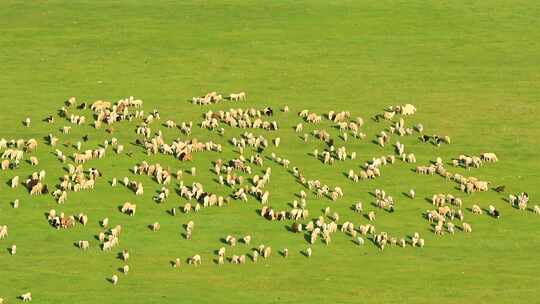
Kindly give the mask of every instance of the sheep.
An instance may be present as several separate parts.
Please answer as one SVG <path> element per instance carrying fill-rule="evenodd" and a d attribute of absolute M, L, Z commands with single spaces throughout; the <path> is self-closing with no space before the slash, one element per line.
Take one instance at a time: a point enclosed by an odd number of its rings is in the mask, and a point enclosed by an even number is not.
<path fill-rule="evenodd" d="M 20 300 L 21 298 L 23 302 L 28 302 L 32 301 L 32 296 L 31 292 L 28 292 L 23 294 L 20 296 Z"/>
<path fill-rule="evenodd" d="M 358 245 L 364 245 L 364 239 L 362 237 L 358 236 L 356 240 Z"/>
<path fill-rule="evenodd" d="M 0 226 L 0 240 L 4 239 L 8 237 L 8 226 L 6 225 L 2 226 Z"/>
<path fill-rule="evenodd" d="M 188 259 L 188 264 L 191 264 L 197 266 L 197 265 L 201 265 L 202 259 L 200 255 L 197 254 L 193 256 Z"/>
<path fill-rule="evenodd" d="M 476 204 L 472 206 L 471 209 L 471 210 L 473 214 L 479 214 L 479 215 L 483 214 L 483 212 L 481 208 L 477 205 Z"/>
<path fill-rule="evenodd" d="M 236 238 L 230 235 L 228 235 L 225 239 L 226 242 L 232 247 L 236 246 L 237 241 Z"/>
<path fill-rule="evenodd" d="M 309 246 L 306 250 L 306 255 L 309 259 L 312 255 L 312 248 L 310 247 Z"/>
<path fill-rule="evenodd" d="M 472 228 L 470 224 L 463 222 L 462 225 L 463 232 L 469 233 L 472 232 Z"/>
<path fill-rule="evenodd" d="M 117 275 L 113 275 L 110 280 L 110 281 L 113 285 L 117 285 L 119 279 Z"/>
<path fill-rule="evenodd" d="M 33 166 L 35 166 L 39 165 L 39 161 L 37 157 L 33 156 L 31 156 L 30 159 L 30 164 Z"/>
<path fill-rule="evenodd" d="M 15 188 L 18 187 L 19 183 L 19 176 L 16 176 L 12 178 L 11 183 L 11 188 Z"/>
<path fill-rule="evenodd" d="M 87 250 L 89 247 L 89 242 L 84 240 L 79 240 L 78 245 L 79 248 L 83 250 Z"/>
<path fill-rule="evenodd" d="M 28 117 L 27 117 L 24 122 L 25 127 L 30 127 L 31 123 L 31 119 Z"/>
<path fill-rule="evenodd" d="M 121 253 L 122 260 L 125 262 L 129 260 L 130 256 L 130 254 L 128 250 L 126 249 L 124 249 Z"/>
<path fill-rule="evenodd" d="M 122 213 L 124 213 L 130 216 L 134 216 L 136 212 L 136 204 L 133 204 L 129 202 L 125 202 L 127 203 L 124 203 L 121 209 Z"/>
<path fill-rule="evenodd" d="M 263 258 L 266 259 L 270 257 L 272 252 L 272 251 L 271 247 L 266 247 L 263 252 Z"/>
<path fill-rule="evenodd" d="M 152 228 L 150 229 L 155 232 L 160 230 L 160 226 L 159 222 L 155 222 L 149 226 Z"/>
<path fill-rule="evenodd" d="M 124 265 L 122 269 L 122 272 L 125 274 L 123 275 L 127 275 L 128 274 L 130 269 L 129 265 Z"/>
<path fill-rule="evenodd" d="M 533 207 L 533 209 L 534 213 L 540 215 L 540 206 L 536 205 Z"/>
<path fill-rule="evenodd" d="M 374 221 L 375 219 L 375 213 L 374 211 L 370 211 L 368 214 L 368 217 L 369 221 Z"/>
<path fill-rule="evenodd" d="M 179 268 L 181 266 L 181 262 L 180 258 L 176 258 L 173 263 L 173 268 Z"/>
<path fill-rule="evenodd" d="M 246 235 L 243 239 L 243 241 L 246 245 L 250 245 L 251 240 L 251 236 L 250 235 Z"/>
<path fill-rule="evenodd" d="M 409 197 L 412 199 L 416 198 L 415 197 L 415 191 L 414 189 L 410 189 L 409 192 Z"/>

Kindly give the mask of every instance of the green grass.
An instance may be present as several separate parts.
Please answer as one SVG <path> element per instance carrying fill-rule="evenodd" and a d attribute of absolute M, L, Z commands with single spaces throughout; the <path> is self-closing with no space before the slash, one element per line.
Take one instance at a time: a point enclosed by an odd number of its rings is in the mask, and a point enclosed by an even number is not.
<path fill-rule="evenodd" d="M 0 138 L 39 138 L 39 168 L 47 171 L 47 182 L 51 187 L 65 171 L 41 138 L 49 133 L 58 134 L 62 143 L 74 143 L 87 133 L 91 138 L 84 148 L 94 148 L 111 136 L 88 125 L 73 128 L 71 135 L 61 135 L 57 129 L 70 123 L 57 117 L 54 126 L 40 121 L 60 108 L 66 97 L 77 96 L 79 100 L 115 100 L 131 95 L 145 100 L 145 110 L 159 109 L 163 120 L 200 122 L 201 114 L 209 109 L 229 109 L 231 102 L 202 108 L 188 104 L 187 99 L 211 91 L 228 92 L 247 91 L 249 99 L 244 107 L 291 106 L 291 114 L 276 113 L 282 130 L 274 133 L 252 131 L 270 138 L 282 137 L 282 147 L 267 149 L 289 159 L 310 178 L 319 178 L 330 186 L 341 185 L 346 197 L 335 202 L 310 196 L 307 203 L 314 218 L 326 205 L 357 224 L 367 222 L 349 209 L 354 201 L 362 200 L 367 207 L 373 200 L 367 192 L 381 187 L 397 199 L 398 211 L 392 215 L 379 211 L 375 226 L 399 237 L 419 231 L 427 241 L 424 249 L 387 248 L 383 253 L 370 244 L 360 248 L 339 232 L 329 247 L 318 243 L 310 260 L 298 253 L 307 246 L 303 236 L 286 231 L 287 222 L 267 222 L 254 212 L 261 206 L 252 198 L 247 204 L 234 201 L 226 208 L 203 209 L 200 213 L 170 217 L 165 211 L 186 202 L 175 194 L 163 205 L 154 204 L 151 197 L 160 186 L 146 177 L 135 177 L 145 184 L 145 195 L 139 198 L 123 187 L 111 188 L 108 182 L 114 177 L 132 176 L 129 169 L 146 157 L 138 147 L 127 144 L 134 141 L 136 123 L 118 123 L 115 135 L 135 156 L 108 154 L 105 159 L 92 161 L 85 167 L 95 166 L 105 173 L 93 192 L 70 193 L 67 204 L 58 207 L 51 196 L 30 197 L 22 187 L 13 190 L 6 184 L 15 174 L 24 178 L 36 169 L 25 163 L 19 170 L 0 172 L 0 223 L 9 225 L 9 239 L 0 241 L 0 296 L 13 303 L 22 292 L 31 291 L 36 303 L 312 303 L 332 301 L 338 303 L 509 303 L 538 301 L 538 215 L 512 209 L 494 192 L 466 195 L 438 176 L 418 176 L 410 171 L 416 165 L 400 163 L 382 169 L 382 177 L 374 181 L 351 183 L 342 174 L 375 156 L 392 153 L 392 147 L 381 149 L 371 142 L 377 132 L 388 126 L 387 122 L 376 123 L 368 119 L 388 105 L 414 103 L 418 109 L 417 115 L 406 119 L 408 125 L 423 122 L 427 133 L 448 134 L 454 143 L 440 148 L 419 142 L 415 137 L 398 138 L 424 164 L 440 155 L 445 161 L 460 154 L 497 153 L 501 162 L 469 171 L 455 170 L 506 186 L 509 192 L 528 191 L 534 204 L 540 203 L 538 187 L 540 165 L 537 150 L 540 140 L 540 72 L 539 3 L 530 0 L 494 1 L 137 1 L 1 1 L 0 6 L 0 107 Z M 291 128 L 300 121 L 295 113 L 306 108 L 321 114 L 331 109 L 346 110 L 367 120 L 364 129 L 369 138 L 347 142 L 347 150 L 358 152 L 358 159 L 327 167 L 307 154 L 317 148 L 322 151 L 322 142 L 312 139 L 305 145 Z M 475 232 L 435 238 L 421 213 L 432 206 L 424 199 L 438 192 L 459 194 L 467 206 L 495 204 L 502 212 L 501 220 L 465 213 Z M 277 255 L 256 264 L 220 266 L 211 263 L 224 235 L 253 235 L 253 243 L 271 245 L 275 252 L 287 246 L 291 253 L 287 260 Z M 105 281 L 124 264 L 112 253 L 101 252 L 94 237 L 100 230 L 97 221 L 104 217 L 124 227 L 120 248 L 131 249 L 130 272 L 116 287 Z M 193 165 L 160 155 L 150 159 L 177 170 L 198 166 L 198 177 L 185 176 L 184 182 L 201 181 L 208 190 L 227 195 L 231 190 L 214 183 L 210 161 L 220 157 L 226 161 L 236 156 L 229 144 L 221 155 L 213 152 L 196 154 Z M 265 161 L 273 169 L 270 205 L 283 210 L 302 188 L 283 168 Z M 49 226 L 43 214 L 53 207 L 69 214 L 84 212 L 91 218 L 88 227 L 57 231 Z M 203 266 L 173 269 L 168 262 L 176 257 L 185 258 L 198 252 L 203 256 Z M 223 142 L 243 131 L 227 129 L 225 139 L 195 126 L 193 137 Z M 119 213 L 117 207 L 127 199 L 139 204 L 138 214 L 131 218 Z M 197 223 L 193 241 L 181 239 L 181 225 L 192 219 Z M 162 129 L 167 141 L 186 137 L 155 122 L 151 130 Z M 72 245 L 79 239 L 91 240 L 91 250 L 83 253 Z M 335 137 L 339 134 L 327 120 L 320 125 L 308 125 L 307 130 L 325 128 Z M 418 198 L 412 201 L 400 195 L 411 187 L 417 189 Z M 163 230 L 153 234 L 145 226 L 157 220 Z M 6 250 L 12 244 L 18 245 L 18 255 L 11 257 Z M 20 122 L 29 115 L 33 121 L 32 128 L 24 128 Z M 241 244 L 227 254 L 248 252 L 247 246 Z M 10 202 L 17 198 L 22 202 L 20 209 L 11 209 Z"/>

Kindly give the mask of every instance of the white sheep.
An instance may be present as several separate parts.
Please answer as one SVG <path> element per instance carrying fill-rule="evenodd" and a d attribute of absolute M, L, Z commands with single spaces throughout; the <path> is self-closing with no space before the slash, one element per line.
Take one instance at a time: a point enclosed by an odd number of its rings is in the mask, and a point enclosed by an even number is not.
<path fill-rule="evenodd" d="M 28 302 L 32 301 L 32 297 L 31 292 L 28 292 L 23 294 L 19 297 L 21 298 L 23 302 Z"/>

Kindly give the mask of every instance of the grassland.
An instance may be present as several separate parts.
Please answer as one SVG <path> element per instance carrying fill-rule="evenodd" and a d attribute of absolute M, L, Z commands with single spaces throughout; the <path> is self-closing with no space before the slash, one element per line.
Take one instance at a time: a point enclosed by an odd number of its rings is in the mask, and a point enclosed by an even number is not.
<path fill-rule="evenodd" d="M 415 137 L 400 138 L 423 164 L 439 156 L 447 161 L 462 153 L 496 152 L 501 162 L 465 173 L 505 185 L 508 192 L 528 191 L 534 203 L 539 203 L 540 85 L 539 4 L 534 1 L 380 1 L 36 1 L 0 3 L 0 138 L 40 138 L 70 123 L 58 118 L 53 126 L 40 121 L 50 114 L 54 114 L 68 96 L 77 96 L 80 100 L 117 99 L 132 95 L 145 100 L 145 110 L 159 109 L 163 120 L 198 121 L 205 109 L 188 104 L 187 99 L 213 90 L 221 92 L 248 91 L 248 107 L 290 105 L 292 114 L 276 114 L 282 130 L 269 136 L 281 136 L 283 146 L 276 151 L 304 170 L 306 176 L 344 187 L 345 197 L 334 204 L 326 199 L 309 199 L 312 216 L 328 205 L 348 219 L 365 222 L 349 209 L 354 200 L 373 201 L 368 192 L 381 187 L 399 200 L 395 214 L 380 213 L 376 223 L 378 229 L 402 236 L 418 230 L 427 240 L 425 249 L 392 249 L 381 252 L 370 244 L 359 248 L 341 233 L 330 246 L 315 244 L 313 257 L 308 260 L 298 252 L 308 246 L 301 236 L 286 231 L 287 222 L 267 222 L 255 213 L 260 204 L 234 202 L 225 208 L 204 209 L 201 213 L 171 217 L 165 211 L 186 202 L 175 195 L 162 205 L 155 204 L 151 197 L 159 186 L 148 178 L 135 177 L 145 183 L 146 196 L 138 197 L 123 187 L 112 189 L 108 183 L 114 177 L 132 176 L 128 168 L 147 158 L 139 147 L 133 145 L 135 123 L 120 123 L 115 135 L 134 155 L 109 156 L 89 163 L 105 173 L 94 191 L 71 194 L 65 206 L 58 206 L 50 196 L 30 197 L 23 188 L 12 189 L 6 184 L 13 175 L 25 176 L 35 170 L 25 163 L 19 170 L 0 172 L 0 223 L 9 225 L 9 239 L 0 241 L 0 295 L 13 304 L 17 295 L 31 290 L 36 303 L 313 303 L 332 301 L 338 303 L 531 303 L 538 302 L 539 216 L 510 208 L 495 191 L 466 196 L 439 177 L 418 176 L 410 171 L 415 165 L 400 163 L 383 170 L 381 179 L 351 184 L 342 174 L 374 156 L 391 153 L 391 147 L 382 149 L 370 142 L 389 123 L 376 123 L 368 119 L 390 104 L 414 103 L 419 112 L 406 123 L 423 123 L 428 132 L 450 135 L 454 143 L 440 148 L 419 142 Z M 307 153 L 324 147 L 320 141 L 302 142 L 292 128 L 299 120 L 295 113 L 305 108 L 322 114 L 330 109 L 347 110 L 366 119 L 367 140 L 348 142 L 347 149 L 358 153 L 358 161 L 325 166 Z M 473 234 L 435 237 L 421 214 L 431 206 L 424 199 L 438 192 L 461 194 L 466 204 L 495 205 L 503 212 L 501 220 L 466 214 L 474 229 Z M 292 254 L 287 260 L 277 256 L 258 264 L 216 266 L 210 262 L 224 235 L 252 233 L 255 244 L 269 244 L 277 250 L 287 246 Z M 106 216 L 125 227 L 120 244 L 132 252 L 131 271 L 116 287 L 105 281 L 123 265 L 114 253 L 101 253 L 93 236 L 99 231 L 98 220 Z M 193 163 L 182 163 L 171 157 L 156 156 L 151 159 L 176 169 L 198 166 L 198 177 L 185 176 L 185 182 L 200 181 L 211 191 L 229 193 L 213 180 L 210 161 L 218 157 L 229 159 L 237 155 L 229 145 L 223 154 L 208 153 L 197 155 Z M 270 185 L 272 207 L 285 208 L 302 187 L 280 167 L 268 162 L 274 171 Z M 57 231 L 49 226 L 43 213 L 52 208 L 69 213 L 87 212 L 92 222 L 85 228 Z M 91 139 L 84 147 L 94 148 L 111 136 L 87 125 L 60 136 L 62 143 L 74 143 L 87 133 Z M 48 147 L 42 143 L 36 153 L 51 185 L 65 172 Z M 203 267 L 170 268 L 170 259 L 202 253 Z M 127 198 L 140 205 L 137 216 L 129 218 L 116 210 Z M 180 238 L 181 225 L 192 219 L 198 225 L 192 241 Z M 192 136 L 226 143 L 224 138 L 196 127 Z M 92 249 L 84 253 L 72 245 L 77 239 L 92 239 Z M 410 201 L 399 194 L 411 188 L 417 189 L 418 198 Z M 184 138 L 178 131 L 162 128 L 166 139 Z M 158 220 L 163 230 L 154 234 L 145 227 Z M 336 137 L 338 132 L 327 122 L 307 129 L 326 128 Z M 12 244 L 18 245 L 18 255 L 11 257 L 6 249 Z M 32 128 L 24 128 L 20 122 L 29 115 L 33 121 Z M 227 129 L 226 138 L 241 134 L 240 130 Z M 9 203 L 18 198 L 22 207 L 13 210 Z M 246 253 L 248 248 L 239 245 L 234 253 Z M 227 109 L 232 105 L 224 103 L 210 108 Z"/>

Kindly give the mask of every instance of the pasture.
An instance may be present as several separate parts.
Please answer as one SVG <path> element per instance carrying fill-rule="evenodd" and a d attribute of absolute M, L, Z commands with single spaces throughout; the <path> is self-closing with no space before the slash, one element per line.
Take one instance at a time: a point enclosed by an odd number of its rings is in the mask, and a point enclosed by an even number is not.
<path fill-rule="evenodd" d="M 31 291 L 34 303 L 309 303 L 333 301 L 337 303 L 509 303 L 538 301 L 538 260 L 540 216 L 532 212 L 532 205 L 540 205 L 539 181 L 540 105 L 538 3 L 534 1 L 372 1 L 108 1 L 1 1 L 0 5 L 0 65 L 0 139 L 37 139 L 36 152 L 26 152 L 18 168 L 0 171 L 0 224 L 9 226 L 9 237 L 0 240 L 0 297 L 7 303 L 22 302 L 16 297 Z M 369 224 L 365 215 L 374 210 L 376 231 L 408 239 L 417 231 L 426 242 L 423 248 L 388 246 L 382 251 L 367 235 L 363 246 L 338 229 L 327 246 L 320 239 L 309 245 L 309 234 L 289 231 L 295 220 L 271 221 L 260 216 L 263 205 L 251 194 L 246 202 L 233 198 L 222 207 L 210 207 L 186 214 L 180 210 L 189 201 L 179 195 L 178 169 L 186 186 L 199 181 L 206 191 L 227 197 L 240 187 L 220 185 L 212 163 L 221 158 L 225 163 L 239 156 L 239 149 L 231 144 L 232 137 L 240 138 L 244 131 L 264 136 L 270 143 L 261 153 L 265 165 L 250 164 L 253 174 L 240 174 L 247 177 L 272 169 L 271 179 L 263 189 L 270 192 L 268 205 L 277 210 L 289 210 L 301 189 L 307 192 L 308 219 L 296 222 L 306 223 L 324 214 L 326 206 L 340 215 L 339 223 Z M 88 107 L 96 100 L 116 101 L 131 96 L 143 101 L 144 117 L 157 109 L 161 118 L 149 124 L 152 138 L 160 130 L 166 143 L 194 139 L 222 144 L 222 152 L 193 152 L 193 161 L 181 161 L 173 155 L 148 155 L 136 131 L 144 119 L 115 122 L 110 134 L 106 124 L 94 129 L 94 112 Z M 102 173 L 93 190 L 69 191 L 66 203 L 58 204 L 52 193 L 60 184 L 80 140 L 83 150 L 96 149 L 114 137 L 125 149 L 119 155 L 109 146 L 104 158 L 86 161 L 84 169 L 96 168 Z M 222 123 L 224 134 L 199 127 L 207 111 L 272 107 L 278 131 L 233 128 Z M 438 192 L 462 197 L 465 221 L 472 225 L 473 232 L 437 235 L 423 213 L 434 207 L 429 200 Z M 491 182 L 489 192 L 462 193 L 458 183 L 437 175 L 415 174 L 416 167 L 435 161 L 439 156 L 449 171 Z M 398 141 L 416 156 L 416 163 L 403 162 L 399 157 L 393 165 L 381 166 L 381 177 L 353 182 L 346 177 L 350 168 L 359 173 L 366 162 L 383 155 L 396 155 L 394 144 Z M 390 135 L 389 144 L 379 147 L 376 136 L 403 117 L 407 128 L 422 123 L 425 133 L 451 136 L 451 144 L 423 143 L 417 130 L 408 136 Z M 158 204 L 154 198 L 163 186 L 149 176 L 134 174 L 131 169 L 145 161 L 159 164 L 173 172 L 169 198 Z M 326 130 L 338 146 L 357 153 L 356 159 L 325 164 L 311 153 L 330 149 L 328 144 L 312 136 L 314 130 Z M 341 131 L 325 115 L 330 111 L 350 111 L 351 120 L 362 116 L 364 140 L 350 135 L 344 142 Z M 272 257 L 254 262 L 248 257 L 245 264 L 216 264 L 218 248 L 227 247 L 226 256 L 249 254 L 260 244 L 273 247 Z M 315 195 L 291 173 L 294 166 L 308 179 L 343 188 L 344 196 L 335 201 Z M 46 219 L 50 209 L 70 215 L 88 214 L 89 224 L 56 230 Z M 123 227 L 118 246 L 104 253 L 96 236 L 103 231 L 101 219 Z M 458 155 L 477 155 L 494 152 L 500 161 L 469 169 L 450 165 Z M 245 90 L 248 100 L 192 105 L 191 98 L 215 91 L 225 96 Z M 33 172 L 44 170 L 50 193 L 32 197 L 22 184 Z M 412 104 L 418 109 L 414 115 L 376 121 L 372 119 L 390 106 Z M 395 199 L 394 213 L 375 207 L 374 189 L 382 189 Z M 518 210 L 505 201 L 509 194 L 527 192 L 531 199 L 526 210 Z M 485 209 L 492 204 L 502 213 L 500 218 L 470 213 L 474 203 Z M 167 120 L 194 123 L 190 136 L 164 125 Z M 231 247 L 222 241 L 228 234 L 239 238 L 251 234 L 251 244 Z M 121 183 L 124 177 L 144 184 L 144 195 L 138 196 Z M 297 115 L 304 108 L 323 117 L 319 124 L 309 124 Z M 131 217 L 118 210 L 127 201 L 137 204 L 137 213 Z M 86 123 L 79 126 L 68 121 L 71 114 L 86 116 Z M 192 240 L 186 240 L 184 224 L 195 222 Z M 271 159 L 271 154 L 290 160 L 289 170 Z M 188 265 L 186 260 L 197 253 L 203 258 L 200 266 Z M 125 264 L 117 254 L 129 248 L 130 260 Z M 90 247 L 85 252 L 76 246 L 79 240 L 88 240 Z M 362 200 L 364 213 L 355 213 L 351 206 Z M 56 148 L 68 156 L 65 164 L 57 159 Z M 20 176 L 21 186 L 10 188 L 12 177 Z M 243 151 L 247 159 L 258 152 L 248 146 Z M 78 101 L 69 109 L 64 102 L 73 95 Z M 60 139 L 54 148 L 49 144 L 48 134 Z M 155 233 L 147 226 L 159 221 L 161 229 Z M 39 165 L 30 166 L 29 156 L 37 156 Z M 179 257 L 182 265 L 175 269 L 170 262 Z M 60 107 L 67 107 L 68 117 L 59 116 Z M 314 251 L 310 259 L 303 254 L 309 246 Z M 505 192 L 497 193 L 492 188 L 504 184 Z M 115 286 L 108 280 L 115 274 L 120 279 Z M 294 132 L 296 124 L 303 123 L 303 132 Z M 68 135 L 61 132 L 62 126 L 72 126 Z M 131 268 L 127 276 L 120 270 L 126 264 Z M 286 247 L 289 252 L 287 259 L 278 253 Z M 414 200 L 404 194 L 415 188 Z M 15 256 L 10 254 L 12 244 L 18 246 Z M 279 148 L 270 142 L 279 136 Z M 195 177 L 189 173 L 192 167 L 198 168 Z M 29 128 L 23 124 L 27 116 L 31 121 Z M 76 109 L 84 101 L 88 109 Z M 116 176 L 120 185 L 110 186 Z M 52 114 L 55 123 L 44 121 Z M 168 212 L 177 207 L 176 217 Z M 291 112 L 280 111 L 286 104 Z"/>

